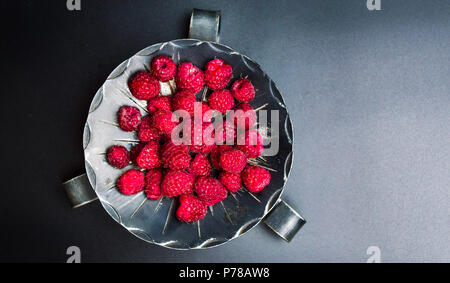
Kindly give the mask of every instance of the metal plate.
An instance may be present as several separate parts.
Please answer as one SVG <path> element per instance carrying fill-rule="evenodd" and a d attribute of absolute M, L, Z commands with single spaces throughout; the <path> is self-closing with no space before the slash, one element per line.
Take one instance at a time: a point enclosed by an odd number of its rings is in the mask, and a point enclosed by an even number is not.
<path fill-rule="evenodd" d="M 148 242 L 170 248 L 181 249 L 205 248 L 220 245 L 240 236 L 258 224 L 279 199 L 291 168 L 293 136 L 292 125 L 283 99 L 275 84 L 261 69 L 257 63 L 222 44 L 189 39 L 181 39 L 163 43 L 156 44 L 144 49 L 118 66 L 109 76 L 92 101 L 85 127 L 83 141 L 86 169 L 89 180 L 104 208 L 116 221 L 136 236 Z M 233 66 L 234 80 L 240 76 L 248 76 L 257 90 L 256 97 L 250 104 L 255 108 L 268 102 L 267 110 L 279 110 L 279 136 L 280 150 L 276 156 L 265 156 L 267 166 L 278 170 L 273 172 L 270 185 L 257 195 L 253 195 L 245 190 L 229 196 L 223 201 L 211 207 L 203 220 L 189 224 L 178 221 L 174 215 L 178 204 L 175 198 L 163 198 L 159 201 L 147 200 L 143 192 L 133 196 L 122 195 L 114 186 L 117 178 L 132 166 L 120 170 L 112 167 L 107 163 L 104 152 L 113 144 L 121 144 L 128 148 L 132 146 L 132 141 L 137 139 L 136 134 L 122 131 L 117 127 L 116 114 L 121 105 L 140 106 L 142 114 L 145 115 L 145 102 L 134 99 L 128 90 L 127 83 L 131 75 L 148 67 L 153 57 L 159 55 L 171 56 L 177 64 L 185 59 L 202 68 L 210 59 L 221 58 Z M 167 93 L 169 88 L 166 86 L 162 92 Z"/>

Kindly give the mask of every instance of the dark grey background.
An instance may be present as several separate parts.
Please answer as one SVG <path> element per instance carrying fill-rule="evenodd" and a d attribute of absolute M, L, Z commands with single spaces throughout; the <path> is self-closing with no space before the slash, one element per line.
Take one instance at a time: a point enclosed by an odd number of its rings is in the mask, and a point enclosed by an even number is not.
<path fill-rule="evenodd" d="M 400 261 L 415 262 L 450 261 L 450 71 L 450 1 L 382 0 L 382 11 L 367 11 L 366 0 L 326 1 L 102 1 L 82 0 L 82 11 L 67 11 L 64 1 L 37 1 L 2 1 L 2 99 L 0 115 L 2 124 L 0 221 L 1 227 L 0 261 L 66 261 L 66 247 L 73 245 L 81 247 L 83 262 L 308 262 L 339 261 L 366 262 L 368 246 L 379 246 L 383 262 Z M 134 237 L 109 217 L 98 202 L 72 211 L 61 187 L 61 182 L 83 172 L 84 164 L 81 144 L 83 128 L 91 98 L 113 68 L 142 48 L 158 42 L 186 37 L 190 10 L 195 7 L 222 10 L 222 42 L 249 56 L 259 63 L 277 84 L 287 103 L 295 128 L 295 156 L 294 165 L 284 197 L 309 221 L 289 245 L 260 225 L 242 237 L 220 247 L 207 250 L 175 251 L 148 244 Z"/>

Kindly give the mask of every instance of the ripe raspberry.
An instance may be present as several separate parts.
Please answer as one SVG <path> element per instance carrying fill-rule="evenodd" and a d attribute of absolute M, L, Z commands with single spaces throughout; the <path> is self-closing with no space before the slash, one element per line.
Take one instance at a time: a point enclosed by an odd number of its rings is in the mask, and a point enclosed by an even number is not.
<path fill-rule="evenodd" d="M 206 123 L 208 122 L 201 123 L 198 121 L 191 120 L 191 143 L 190 150 L 195 153 L 203 153 L 205 154 L 210 152 L 215 147 L 214 134 L 212 123 Z"/>
<path fill-rule="evenodd" d="M 235 106 L 234 112 L 235 110 L 235 122 L 238 127 L 244 130 L 254 129 L 254 128 L 256 124 L 256 113 L 253 109 L 251 105 L 247 103 L 241 103 L 241 104 L 236 107 Z"/>
<path fill-rule="evenodd" d="M 243 102 L 248 102 L 254 99 L 255 95 L 255 91 L 254 87 L 251 82 L 247 79 L 243 78 L 238 80 L 234 82 L 231 88 L 231 92 L 232 94 L 238 101 Z"/>
<path fill-rule="evenodd" d="M 130 169 L 120 176 L 116 184 L 120 192 L 126 195 L 132 195 L 137 193 L 143 190 L 145 182 L 144 179 L 144 173 L 138 170 L 134 169 Z"/>
<path fill-rule="evenodd" d="M 201 115 L 203 123 L 204 122 L 212 122 L 212 118 L 217 115 L 218 115 L 218 111 L 214 110 L 212 110 L 206 102 L 202 102 L 202 115 Z M 196 118 L 195 116 L 194 118 Z"/>
<path fill-rule="evenodd" d="M 237 138 L 237 142 L 236 149 L 240 150 L 245 154 L 247 158 L 255 158 L 259 156 L 263 153 L 263 141 L 261 135 L 255 130 L 250 130 L 248 131 L 247 131 L 242 135 Z"/>
<path fill-rule="evenodd" d="M 123 106 L 119 109 L 118 116 L 118 122 L 119 126 L 123 131 L 130 132 L 135 131 L 138 127 L 141 122 L 142 116 L 138 108 L 131 106 Z"/>
<path fill-rule="evenodd" d="M 223 114 L 224 114 L 229 110 L 233 109 L 234 105 L 234 99 L 229 90 L 223 89 L 225 90 L 221 90 L 215 91 L 209 96 L 208 100 L 209 106 L 213 109 L 217 110 Z"/>
<path fill-rule="evenodd" d="M 195 175 L 196 176 L 209 176 L 211 171 L 211 166 L 207 157 L 203 154 L 197 154 L 190 165 L 189 172 Z"/>
<path fill-rule="evenodd" d="M 137 164 L 136 160 L 138 156 L 141 151 L 145 146 L 145 143 L 140 143 L 133 146 L 130 151 L 130 157 L 131 161 L 137 165 Z"/>
<path fill-rule="evenodd" d="M 250 192 L 257 193 L 264 189 L 264 187 L 265 187 L 270 183 L 271 175 L 269 171 L 263 168 L 255 166 L 248 165 L 241 174 L 242 180 L 245 186 Z"/>
<path fill-rule="evenodd" d="M 151 68 L 154 75 L 157 79 L 163 82 L 166 82 L 174 78 L 176 73 L 176 66 L 171 58 L 164 56 L 158 56 L 153 59 L 151 64 Z"/>
<path fill-rule="evenodd" d="M 198 196 L 206 206 L 210 206 L 215 204 L 223 200 L 227 197 L 227 192 L 226 188 L 222 185 L 218 179 L 212 177 L 206 176 L 201 176 L 196 179 L 195 185 L 195 190 Z"/>
<path fill-rule="evenodd" d="M 222 169 L 220 165 L 220 156 L 222 152 L 232 149 L 232 146 L 228 145 L 219 145 L 215 147 L 212 149 L 210 156 L 211 163 L 214 168 L 218 170 L 220 170 Z"/>
<path fill-rule="evenodd" d="M 191 63 L 186 62 L 178 65 L 178 71 L 176 77 L 176 81 L 177 87 L 181 90 L 187 90 L 195 94 L 203 88 L 204 84 L 204 75 L 202 71 Z"/>
<path fill-rule="evenodd" d="M 150 74 L 144 71 L 140 71 L 133 76 L 129 83 L 129 88 L 132 95 L 141 100 L 148 100 L 156 96 L 160 93 L 160 84 L 158 80 Z"/>
<path fill-rule="evenodd" d="M 153 127 L 157 129 L 161 132 L 170 136 L 173 129 L 177 126 L 177 122 L 171 120 L 172 118 L 172 112 L 167 110 L 157 110 L 153 115 L 151 119 L 151 123 Z"/>
<path fill-rule="evenodd" d="M 190 165 L 191 159 L 190 154 L 180 149 L 174 149 L 176 150 L 172 150 L 171 154 L 166 158 L 164 163 L 163 164 L 164 167 L 169 169 L 172 170 L 178 170 L 187 169 Z"/>
<path fill-rule="evenodd" d="M 177 215 L 178 220 L 186 222 L 192 222 L 203 219 L 205 216 L 207 211 L 205 206 L 200 199 L 193 195 L 183 195 L 179 197 L 180 205 L 176 212 L 176 217 Z"/>
<path fill-rule="evenodd" d="M 160 165 L 159 150 L 159 143 L 154 141 L 151 141 L 146 144 L 145 145 L 143 149 L 141 150 L 136 159 L 136 162 L 139 167 L 143 169 L 151 169 L 158 168 Z"/>
<path fill-rule="evenodd" d="M 226 144 L 228 140 L 230 144 L 234 144 L 236 138 L 236 134 L 235 127 L 234 123 L 229 121 L 227 119 L 223 121 L 223 123 L 216 127 L 215 132 L 215 140 L 217 144 Z"/>
<path fill-rule="evenodd" d="M 177 196 L 183 194 L 190 194 L 193 192 L 194 180 L 195 176 L 184 171 L 177 170 L 179 171 L 168 171 L 164 177 L 161 186 L 164 195 L 171 197 Z"/>
<path fill-rule="evenodd" d="M 151 116 L 147 116 L 143 118 L 141 123 L 138 128 L 138 137 L 141 142 L 155 141 L 159 141 L 161 138 L 162 133 L 151 125 Z"/>
<path fill-rule="evenodd" d="M 230 80 L 232 75 L 232 67 L 224 62 L 223 60 L 219 59 L 215 59 L 207 63 L 205 73 L 205 82 L 208 87 L 213 90 L 219 90 L 224 89 Z"/>
<path fill-rule="evenodd" d="M 162 174 L 161 170 L 157 169 L 153 169 L 155 170 L 149 170 L 145 175 L 145 186 L 144 191 L 148 198 L 152 200 L 156 200 L 160 198 L 162 194 L 160 186 L 162 178 Z"/>
<path fill-rule="evenodd" d="M 240 174 L 238 174 L 224 171 L 220 173 L 219 178 L 220 181 L 228 190 L 229 191 L 233 193 L 237 192 L 242 186 L 241 178 Z"/>
<path fill-rule="evenodd" d="M 182 152 L 188 154 L 189 152 L 189 146 L 183 144 L 177 145 L 176 145 L 169 139 L 161 148 L 161 160 L 163 164 L 167 164 L 169 159 L 174 153 L 178 152 Z"/>
<path fill-rule="evenodd" d="M 147 109 L 150 114 L 151 114 L 157 111 L 158 110 L 165 110 L 172 111 L 171 104 L 171 96 L 156 96 L 148 101 L 147 104 Z"/>
<path fill-rule="evenodd" d="M 187 91 L 180 91 L 175 94 L 172 100 L 172 108 L 174 111 L 179 110 L 184 110 L 188 112 L 191 117 L 194 115 L 194 107 L 196 102 L 196 98 L 194 93 Z"/>
<path fill-rule="evenodd" d="M 107 159 L 110 165 L 117 168 L 121 169 L 129 165 L 130 161 L 130 154 L 128 150 L 124 147 L 119 145 L 117 145 L 110 147 L 107 151 Z"/>
<path fill-rule="evenodd" d="M 225 171 L 233 173 L 239 173 L 245 168 L 247 161 L 247 159 L 245 155 L 242 151 L 234 149 L 232 149 L 221 153 L 220 159 L 219 162 L 221 168 Z"/>

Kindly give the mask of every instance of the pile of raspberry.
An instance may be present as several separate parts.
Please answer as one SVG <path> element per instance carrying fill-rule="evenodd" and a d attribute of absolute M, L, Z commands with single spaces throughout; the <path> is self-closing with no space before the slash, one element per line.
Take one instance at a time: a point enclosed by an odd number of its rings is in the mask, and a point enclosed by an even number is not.
<path fill-rule="evenodd" d="M 121 175 L 115 184 L 122 194 L 131 195 L 144 191 L 149 199 L 156 200 L 162 197 L 178 197 L 179 203 L 176 215 L 181 222 L 192 222 L 204 218 L 207 212 L 207 208 L 225 199 L 229 193 L 235 193 L 244 186 L 252 193 L 260 193 L 270 182 L 271 176 L 269 171 L 261 167 L 248 164 L 246 159 L 259 157 L 263 151 L 262 138 L 255 129 L 256 113 L 249 103 L 255 96 L 255 89 L 252 83 L 245 78 L 235 80 L 228 91 L 226 88 L 233 75 L 232 67 L 221 59 L 215 59 L 208 62 L 203 70 L 189 62 L 182 63 L 177 66 L 170 57 L 158 56 L 151 61 L 151 72 L 141 71 L 133 75 L 128 84 L 131 94 L 138 99 L 147 101 L 148 116 L 142 117 L 140 110 L 133 106 L 121 106 L 117 116 L 119 126 L 123 131 L 136 132 L 140 142 L 129 150 L 122 145 L 114 145 L 107 150 L 107 159 L 110 165 L 121 169 L 130 165 L 134 167 Z M 204 113 L 209 110 L 214 110 L 223 115 L 230 110 L 241 110 L 246 114 L 245 119 L 237 119 L 232 123 L 225 119 L 219 135 L 217 130 L 213 133 L 214 137 L 222 136 L 237 141 L 239 145 L 228 145 L 221 142 L 210 145 L 205 143 L 205 134 L 202 141 L 192 141 L 191 145 L 177 145 L 170 140 L 171 132 L 179 123 L 171 121 L 172 111 L 185 110 L 191 115 L 192 131 L 196 130 L 203 131 L 212 121 L 212 117 L 205 117 Z M 202 120 L 195 120 L 193 109 L 197 93 L 204 89 L 205 85 L 212 91 L 206 102 L 202 102 Z M 177 93 L 169 96 L 162 96 L 160 82 L 176 83 Z M 242 134 L 236 135 L 238 127 Z"/>

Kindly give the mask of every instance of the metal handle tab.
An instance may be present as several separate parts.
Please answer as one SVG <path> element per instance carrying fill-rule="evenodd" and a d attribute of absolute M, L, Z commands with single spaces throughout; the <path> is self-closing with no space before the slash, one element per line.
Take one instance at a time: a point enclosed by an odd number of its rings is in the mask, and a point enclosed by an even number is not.
<path fill-rule="evenodd" d="M 214 11 L 197 9 L 193 9 L 191 16 L 189 29 L 189 33 L 188 37 L 205 41 L 219 42 L 220 24 L 220 11 Z"/>
<path fill-rule="evenodd" d="M 264 222 L 269 228 L 286 241 L 289 242 L 293 239 L 296 234 L 302 227 L 306 222 L 306 221 L 303 217 L 284 201 L 280 200 L 266 217 L 265 216 Z"/>
<path fill-rule="evenodd" d="M 68 197 L 71 203 L 73 208 L 77 208 L 82 206 L 93 201 L 97 200 L 98 198 L 96 194 L 92 188 L 86 174 L 81 175 L 73 178 L 63 183 L 64 190 L 65 190 Z"/>

